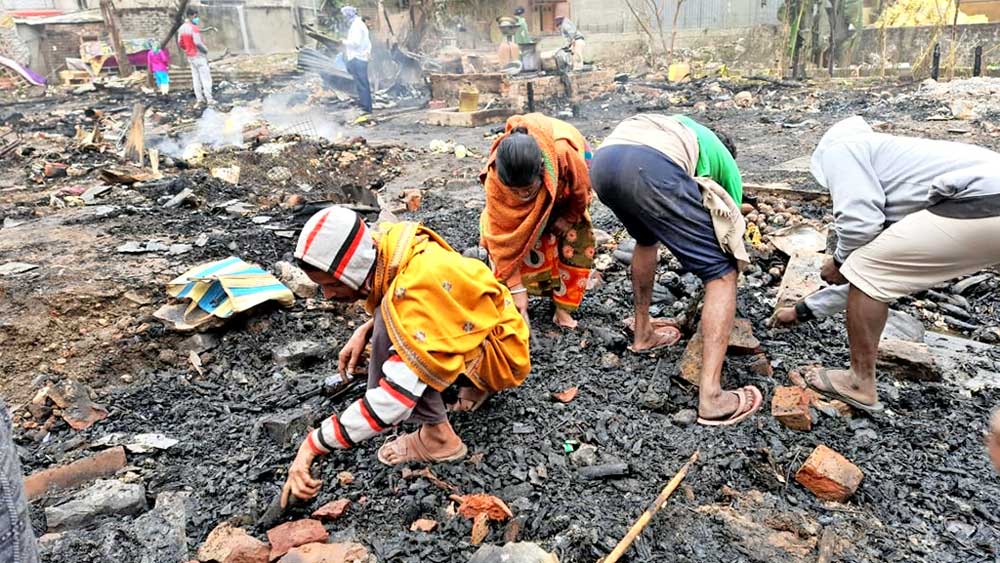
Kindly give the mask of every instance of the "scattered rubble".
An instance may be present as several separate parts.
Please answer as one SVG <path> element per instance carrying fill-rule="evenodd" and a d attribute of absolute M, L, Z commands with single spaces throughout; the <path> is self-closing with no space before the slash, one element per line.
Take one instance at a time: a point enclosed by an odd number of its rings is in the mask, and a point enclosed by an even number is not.
<path fill-rule="evenodd" d="M 146 509 L 145 489 L 142 485 L 125 483 L 117 480 L 98 480 L 95 484 L 84 490 L 65 503 L 45 508 L 45 517 L 49 531 L 56 532 L 71 528 L 75 528 L 92 522 L 96 517 L 106 515 L 135 515 Z"/>

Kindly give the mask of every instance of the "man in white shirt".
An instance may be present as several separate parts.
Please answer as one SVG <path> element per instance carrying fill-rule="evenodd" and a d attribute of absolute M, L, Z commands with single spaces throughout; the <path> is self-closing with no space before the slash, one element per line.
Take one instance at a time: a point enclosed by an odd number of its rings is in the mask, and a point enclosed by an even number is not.
<path fill-rule="evenodd" d="M 368 77 L 368 63 L 371 53 L 372 46 L 369 36 L 369 30 L 353 6 L 343 6 L 340 11 L 349 24 L 348 34 L 344 42 L 346 65 L 348 71 L 354 79 L 357 89 L 361 108 L 367 113 L 372 113 L 372 105 L 370 85 Z"/>

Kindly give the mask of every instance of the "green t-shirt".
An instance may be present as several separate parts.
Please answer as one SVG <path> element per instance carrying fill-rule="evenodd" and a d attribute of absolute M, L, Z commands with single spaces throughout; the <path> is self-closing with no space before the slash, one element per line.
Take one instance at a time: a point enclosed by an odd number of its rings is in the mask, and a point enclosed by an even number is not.
<path fill-rule="evenodd" d="M 522 44 L 531 43 L 532 39 L 528 30 L 526 19 L 522 16 L 515 16 L 517 30 L 512 38 L 516 44 Z"/>
<path fill-rule="evenodd" d="M 743 187 L 741 175 L 735 160 L 726 147 L 712 130 L 683 115 L 674 115 L 678 120 L 695 132 L 699 147 L 699 155 L 696 167 L 696 176 L 703 177 L 710 177 L 732 196 L 737 205 L 742 204 Z"/>

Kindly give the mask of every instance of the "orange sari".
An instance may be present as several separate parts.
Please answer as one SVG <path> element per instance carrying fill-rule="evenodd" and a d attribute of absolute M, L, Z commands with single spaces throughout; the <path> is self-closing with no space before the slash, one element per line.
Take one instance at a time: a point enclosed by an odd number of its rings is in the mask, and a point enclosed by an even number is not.
<path fill-rule="evenodd" d="M 562 121 L 535 113 L 508 118 L 505 135 L 494 143 L 488 163 L 480 176 L 486 191 L 486 205 L 480 222 L 482 246 L 486 248 L 494 267 L 494 274 L 509 286 L 522 283 L 532 295 L 550 295 L 559 307 L 572 311 L 579 307 L 593 263 L 594 249 L 593 233 L 588 210 L 592 197 L 587 158 L 589 148 L 583 136 L 572 126 Z M 524 127 L 538 144 L 543 154 L 543 186 L 534 200 L 521 201 L 500 180 L 495 170 L 495 156 L 498 145 L 514 128 Z M 571 226 L 567 232 L 559 233 L 552 226 L 559 217 Z"/>

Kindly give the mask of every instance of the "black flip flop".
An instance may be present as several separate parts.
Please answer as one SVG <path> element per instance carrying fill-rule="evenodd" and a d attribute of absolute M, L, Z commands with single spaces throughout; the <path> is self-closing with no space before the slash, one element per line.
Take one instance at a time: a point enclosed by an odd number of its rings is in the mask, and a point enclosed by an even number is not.
<path fill-rule="evenodd" d="M 885 407 L 880 401 L 872 405 L 862 403 L 838 391 L 832 383 L 827 374 L 828 369 L 822 368 L 816 372 L 827 389 L 822 389 L 814 385 L 806 378 L 806 383 L 809 388 L 828 399 L 839 400 L 853 407 L 868 413 L 880 413 L 884 411 Z"/>

